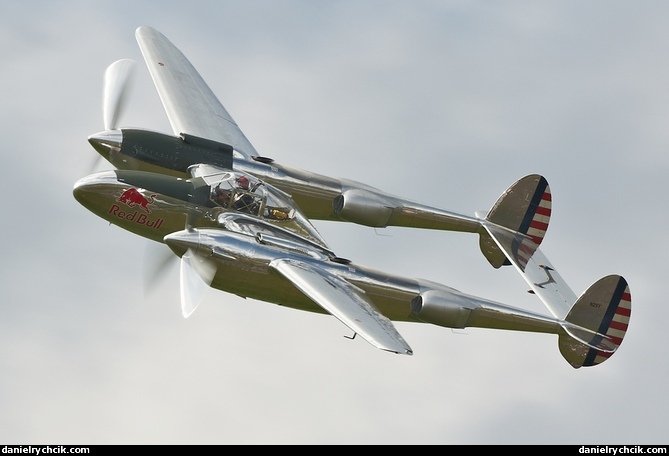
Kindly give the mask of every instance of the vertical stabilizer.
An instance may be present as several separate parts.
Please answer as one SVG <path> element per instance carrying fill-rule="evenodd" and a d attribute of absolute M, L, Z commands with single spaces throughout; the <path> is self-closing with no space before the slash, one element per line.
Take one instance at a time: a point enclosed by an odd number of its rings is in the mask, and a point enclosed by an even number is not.
<path fill-rule="evenodd" d="M 631 313 L 631 296 L 628 285 L 625 279 L 618 275 L 609 275 L 596 282 L 581 295 L 567 315 L 563 327 L 567 333 L 559 336 L 559 349 L 564 358 L 575 368 L 593 366 L 601 363 L 608 359 L 619 347 L 627 330 Z"/>
<path fill-rule="evenodd" d="M 498 199 L 486 216 L 485 220 L 515 232 L 525 235 L 538 247 L 542 242 L 547 230 L 551 214 L 551 194 L 549 185 L 545 178 L 535 173 L 522 178 L 510 186 Z M 482 233 L 479 242 L 482 253 L 495 268 L 510 264 L 505 255 L 499 248 L 494 240 L 486 233 Z M 529 252 L 530 257 L 533 252 Z"/>

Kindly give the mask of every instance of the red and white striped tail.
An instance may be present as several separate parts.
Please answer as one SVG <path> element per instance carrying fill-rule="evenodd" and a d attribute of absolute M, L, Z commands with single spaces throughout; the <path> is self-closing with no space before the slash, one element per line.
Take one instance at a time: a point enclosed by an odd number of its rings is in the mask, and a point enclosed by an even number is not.
<path fill-rule="evenodd" d="M 533 202 L 528 208 L 527 216 L 529 220 L 529 224 L 527 228 L 522 225 L 518 231 L 530 236 L 537 245 L 540 245 L 547 231 L 551 213 L 552 204 L 550 189 L 544 178 L 545 186 L 538 185 L 534 197 L 537 201 L 536 206 Z"/>
<path fill-rule="evenodd" d="M 631 312 L 631 295 L 628 284 L 623 277 L 616 275 L 610 275 L 601 279 L 591 286 L 576 302 L 564 320 L 570 324 L 592 331 L 594 335 L 587 340 L 577 340 L 568 334 L 559 336 L 559 347 L 562 354 L 574 368 L 594 366 L 603 362 L 613 355 L 621 344 L 628 328 Z"/>
<path fill-rule="evenodd" d="M 524 177 L 513 184 L 501 195 L 486 217 L 487 221 L 511 230 L 525 236 L 518 236 L 514 243 L 513 254 L 521 264 L 521 268 L 542 242 L 548 229 L 552 208 L 551 190 L 545 178 L 536 174 Z M 506 261 L 506 256 L 497 247 L 494 241 L 484 234 L 480 240 L 480 247 L 482 252 L 493 266 L 497 268 L 504 264 L 512 264 Z"/>

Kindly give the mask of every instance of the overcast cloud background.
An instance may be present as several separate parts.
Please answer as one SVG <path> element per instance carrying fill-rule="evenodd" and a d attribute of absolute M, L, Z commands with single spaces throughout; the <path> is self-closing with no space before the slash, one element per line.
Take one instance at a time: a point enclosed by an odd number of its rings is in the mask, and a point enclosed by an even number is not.
<path fill-rule="evenodd" d="M 658 1 L 259 1 L 66 1 L 5 2 L 0 20 L 0 140 L 4 174 L 1 183 L 3 259 L 0 265 L 0 444 L 666 444 L 669 419 L 666 276 L 668 211 L 665 196 L 669 166 L 669 3 Z M 168 249 L 124 231 L 91 214 L 71 197 L 74 181 L 94 170 L 108 169 L 85 139 L 102 128 L 102 76 L 108 64 L 123 57 L 137 60 L 132 101 L 121 125 L 171 131 L 135 41 L 134 30 L 148 24 L 165 34 L 194 64 L 261 154 L 291 166 L 362 181 L 391 192 L 466 215 L 489 208 L 509 185 L 529 172 L 545 175 L 553 191 L 553 216 L 542 250 L 578 295 L 604 274 L 622 274 L 630 284 L 633 306 L 629 331 L 619 351 L 603 365 L 575 370 L 561 358 L 555 336 L 474 329 L 459 330 L 397 322 L 397 328 L 414 349 L 412 358 L 378 351 L 362 339 L 347 340 L 350 331 L 333 317 L 304 313 L 211 290 L 198 310 L 186 321 L 180 316 L 177 261 L 157 287 L 145 287 L 147 265 Z M 514 269 L 494 270 L 479 252 L 476 235 L 394 228 L 379 230 L 340 223 L 315 223 L 336 254 L 389 272 L 435 280 L 467 292 L 525 308 L 544 309 Z"/>

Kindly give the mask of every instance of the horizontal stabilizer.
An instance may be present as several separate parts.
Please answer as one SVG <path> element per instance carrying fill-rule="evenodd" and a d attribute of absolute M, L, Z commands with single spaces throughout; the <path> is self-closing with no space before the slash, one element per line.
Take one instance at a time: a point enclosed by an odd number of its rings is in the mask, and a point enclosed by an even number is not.
<path fill-rule="evenodd" d="M 497 225 L 485 223 L 484 226 L 492 238 L 507 258 L 515 267 L 530 287 L 532 292 L 537 295 L 546 306 L 553 316 L 563 320 L 576 301 L 577 297 L 560 275 L 541 251 L 533 239 L 521 233 L 514 232 Z"/>

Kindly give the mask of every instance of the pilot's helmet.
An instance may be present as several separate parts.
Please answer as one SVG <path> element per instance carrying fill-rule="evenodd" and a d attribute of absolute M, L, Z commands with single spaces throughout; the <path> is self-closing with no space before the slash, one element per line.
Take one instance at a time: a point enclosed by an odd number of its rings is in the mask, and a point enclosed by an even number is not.
<path fill-rule="evenodd" d="M 248 178 L 244 176 L 240 176 L 237 180 L 237 183 L 239 187 L 245 190 L 248 190 L 249 188 L 249 182 Z"/>

